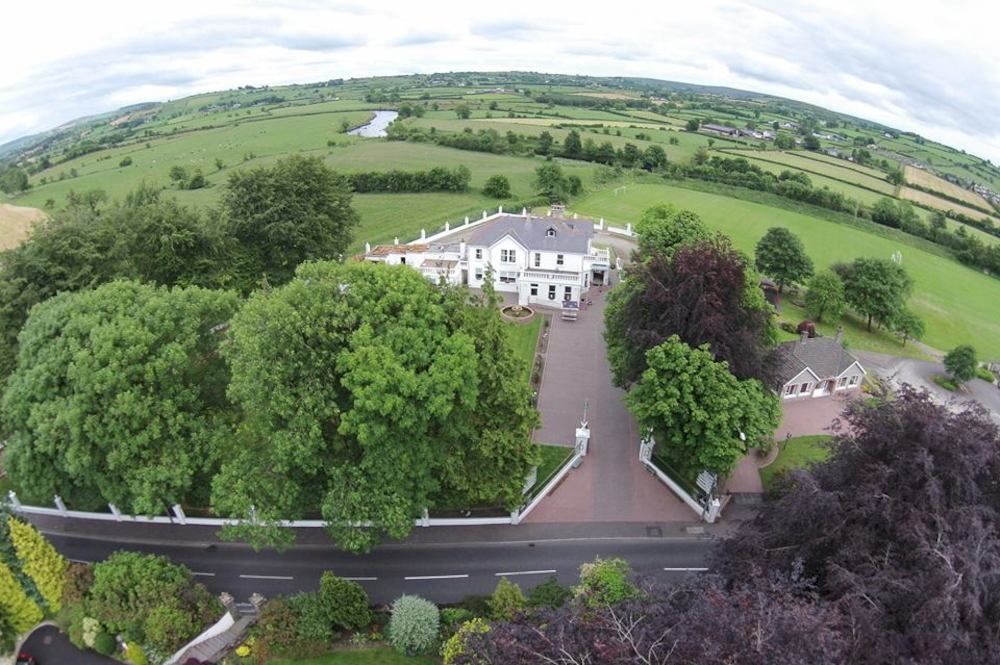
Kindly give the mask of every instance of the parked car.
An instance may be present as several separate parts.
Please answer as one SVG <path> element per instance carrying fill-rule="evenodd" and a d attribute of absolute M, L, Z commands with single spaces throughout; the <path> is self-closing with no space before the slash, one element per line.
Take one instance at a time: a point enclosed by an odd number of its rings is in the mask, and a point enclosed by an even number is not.
<path fill-rule="evenodd" d="M 16 665 L 40 665 L 39 661 L 38 661 L 32 656 L 26 653 L 23 652 L 19 653 L 16 661 Z"/>

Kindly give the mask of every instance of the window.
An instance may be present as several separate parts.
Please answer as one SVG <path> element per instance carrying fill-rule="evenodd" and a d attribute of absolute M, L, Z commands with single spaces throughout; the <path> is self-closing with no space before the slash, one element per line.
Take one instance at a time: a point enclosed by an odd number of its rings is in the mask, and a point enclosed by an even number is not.
<path fill-rule="evenodd" d="M 796 390 L 797 386 L 793 385 L 786 385 L 784 391 L 784 395 L 789 396 L 794 395 Z"/>
<path fill-rule="evenodd" d="M 572 300 L 572 287 L 568 286 L 567 286 L 565 287 L 564 288 L 564 301 L 568 301 Z"/>
<path fill-rule="evenodd" d="M 481 260 L 483 255 L 483 251 L 481 248 L 477 248 L 476 250 L 475 248 L 475 258 Z"/>
<path fill-rule="evenodd" d="M 858 383 L 859 377 L 856 375 L 850 377 L 849 382 L 849 386 L 854 386 Z"/>
<path fill-rule="evenodd" d="M 549 227 L 546 232 L 546 237 L 548 237 L 552 238 L 556 236 L 556 232 L 554 228 L 550 227 Z"/>
<path fill-rule="evenodd" d="M 560 266 L 564 265 L 564 255 L 562 254 L 558 254 L 556 260 L 556 264 Z"/>
<path fill-rule="evenodd" d="M 847 382 L 847 377 L 842 377 L 838 380 L 837 387 L 841 388 L 845 386 Z"/>
<path fill-rule="evenodd" d="M 810 387 L 810 383 L 806 382 L 807 383 L 802 383 L 800 387 L 800 393 L 804 393 L 808 392 Z"/>
<path fill-rule="evenodd" d="M 475 280 L 478 281 L 482 281 L 483 279 L 483 269 L 481 268 L 476 268 L 475 273 Z"/>
<path fill-rule="evenodd" d="M 516 250 L 508 250 L 502 249 L 501 252 L 500 259 L 501 263 L 516 263 Z"/>
<path fill-rule="evenodd" d="M 553 302 L 556 298 L 556 286 L 554 285 L 549 285 L 548 298 L 549 300 L 553 300 Z"/>
<path fill-rule="evenodd" d="M 406 257 L 404 256 L 400 258 L 400 260 L 401 264 L 405 265 L 406 263 Z"/>
<path fill-rule="evenodd" d="M 512 283 L 516 282 L 518 274 L 517 272 L 501 271 L 499 274 L 499 281 L 502 283 Z"/>
<path fill-rule="evenodd" d="M 533 296 L 537 296 L 538 294 L 538 284 L 530 284 L 530 295 Z"/>
<path fill-rule="evenodd" d="M 541 254 L 537 252 L 535 253 L 534 254 L 534 267 L 536 268 L 540 267 L 541 259 Z"/>

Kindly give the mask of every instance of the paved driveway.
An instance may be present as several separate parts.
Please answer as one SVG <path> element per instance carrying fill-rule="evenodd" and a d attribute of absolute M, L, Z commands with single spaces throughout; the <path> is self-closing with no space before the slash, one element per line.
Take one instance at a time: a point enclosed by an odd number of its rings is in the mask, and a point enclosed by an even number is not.
<path fill-rule="evenodd" d="M 81 651 L 71 644 L 67 636 L 59 631 L 58 627 L 47 625 L 39 628 L 32 632 L 21 647 L 21 651 L 33 656 L 40 665 L 120 665 L 119 661 L 106 657 L 89 650 Z"/>
<path fill-rule="evenodd" d="M 696 522 L 699 518 L 638 462 L 639 433 L 637 424 L 625 407 L 624 391 L 613 386 L 603 338 L 603 313 L 607 292 L 591 291 L 593 304 L 582 311 L 577 322 L 567 322 L 553 316 L 538 406 L 542 416 L 542 425 L 533 438 L 540 443 L 572 446 L 587 402 L 591 432 L 589 452 L 581 467 L 575 470 L 526 518 L 526 522 Z"/>

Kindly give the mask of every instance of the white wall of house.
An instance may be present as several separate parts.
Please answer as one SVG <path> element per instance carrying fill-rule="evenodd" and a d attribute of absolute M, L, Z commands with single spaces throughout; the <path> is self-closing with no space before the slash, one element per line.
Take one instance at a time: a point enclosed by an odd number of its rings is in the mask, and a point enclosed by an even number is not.
<path fill-rule="evenodd" d="M 780 396 L 784 399 L 793 399 L 809 397 L 821 397 L 842 391 L 859 389 L 863 381 L 864 369 L 856 361 L 839 376 L 821 378 L 807 368 L 783 385 Z M 829 390 L 831 380 L 834 384 L 833 390 Z"/>

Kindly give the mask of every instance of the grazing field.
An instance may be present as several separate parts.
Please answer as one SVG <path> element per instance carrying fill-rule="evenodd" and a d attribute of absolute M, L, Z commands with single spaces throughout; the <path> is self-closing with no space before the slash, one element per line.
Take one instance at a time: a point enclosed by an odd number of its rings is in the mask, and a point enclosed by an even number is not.
<path fill-rule="evenodd" d="M 823 162 L 842 169 L 853 170 L 880 180 L 885 179 L 886 173 L 875 168 L 848 161 L 841 158 L 828 155 L 822 152 L 802 151 L 796 151 L 795 155 L 801 158 L 819 162 Z"/>
<path fill-rule="evenodd" d="M 709 226 L 730 236 L 738 248 L 751 253 L 757 241 L 772 226 L 785 226 L 799 236 L 817 267 L 824 268 L 837 261 L 849 261 L 860 256 L 888 258 L 896 251 L 902 252 L 904 266 L 916 282 L 910 306 L 926 323 L 925 342 L 939 349 L 949 349 L 961 343 L 973 343 L 985 357 L 1000 358 L 1000 312 L 995 305 L 1000 299 L 1000 280 L 994 279 L 950 259 L 859 229 L 803 214 L 677 186 L 644 184 L 631 186 L 616 197 L 611 190 L 601 190 L 586 196 L 573 206 L 576 211 L 593 216 L 602 216 L 618 225 L 638 219 L 644 209 L 657 203 L 671 203 L 678 207 L 696 211 Z M 861 338 L 852 338 L 848 330 L 847 341 L 858 348 L 866 348 Z"/>
<path fill-rule="evenodd" d="M 973 219 L 992 218 L 996 221 L 994 217 L 981 210 L 976 209 L 947 200 L 926 192 L 908 187 L 902 187 L 900 191 L 900 197 L 907 200 L 934 208 L 945 212 L 951 210 L 968 216 Z"/>
<path fill-rule="evenodd" d="M 880 193 L 812 172 L 802 171 L 800 168 L 759 159 L 752 157 L 753 152 L 747 151 L 744 157 L 761 168 L 777 175 L 786 170 L 800 171 L 808 176 L 814 187 L 826 187 L 833 191 L 841 193 L 866 205 L 871 205 L 887 195 Z"/>
<path fill-rule="evenodd" d="M 0 203 L 0 249 L 9 249 L 21 243 L 28 235 L 33 224 L 38 222 L 45 218 L 44 212 L 35 208 L 23 207 Z"/>
<path fill-rule="evenodd" d="M 833 163 L 823 162 L 791 152 L 775 151 L 759 151 L 755 152 L 739 151 L 727 151 L 728 154 L 769 161 L 806 172 L 810 175 L 814 174 L 824 176 L 854 184 L 873 190 L 888 196 L 894 196 L 896 187 L 884 179 L 855 170 L 851 168 L 839 166 Z"/>
<path fill-rule="evenodd" d="M 974 192 L 958 186 L 925 170 L 916 168 L 908 164 L 904 169 L 904 175 L 907 182 L 916 185 L 932 190 L 963 201 L 975 208 L 987 211 L 992 209 L 990 205 L 985 199 Z"/>

